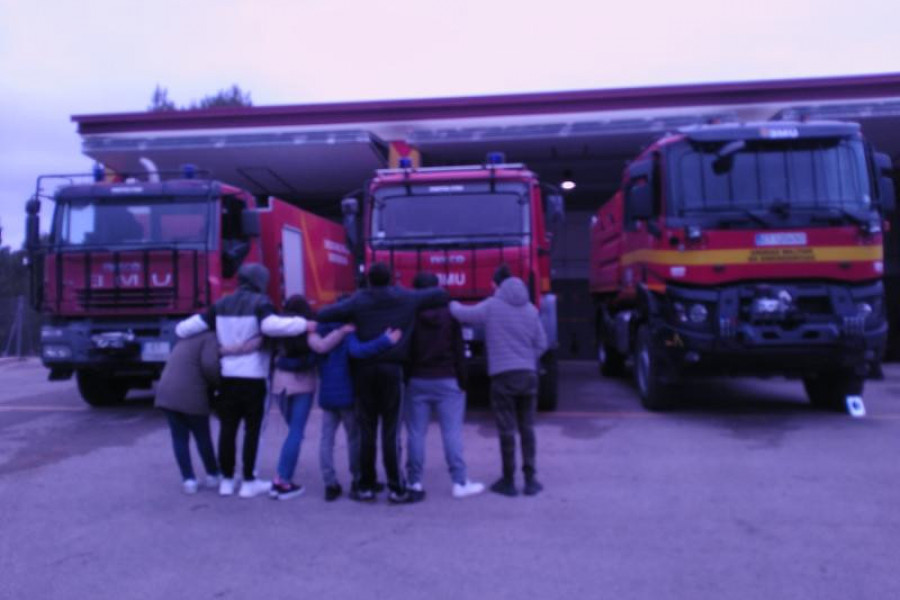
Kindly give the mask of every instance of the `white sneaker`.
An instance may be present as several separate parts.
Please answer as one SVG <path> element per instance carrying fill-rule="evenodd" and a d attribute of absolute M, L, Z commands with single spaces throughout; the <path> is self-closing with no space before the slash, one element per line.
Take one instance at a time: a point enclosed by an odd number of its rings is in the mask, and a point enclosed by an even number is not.
<path fill-rule="evenodd" d="M 420 492 L 425 491 L 421 482 L 415 482 L 417 483 L 412 483 L 407 485 L 407 489 L 411 491 Z"/>
<path fill-rule="evenodd" d="M 193 494 L 197 493 L 198 489 L 198 482 L 194 479 L 188 479 L 183 481 L 183 490 L 185 494 Z"/>
<path fill-rule="evenodd" d="M 222 479 L 219 475 L 207 475 L 204 481 L 204 488 L 210 489 L 214 489 L 219 487 Z"/>
<path fill-rule="evenodd" d="M 235 490 L 235 480 L 231 479 L 223 478 L 219 484 L 219 496 L 230 496 L 234 494 Z"/>
<path fill-rule="evenodd" d="M 464 498 L 470 496 L 479 494 L 483 492 L 485 488 L 483 483 L 468 481 L 468 480 L 463 484 L 453 484 L 452 494 L 454 498 Z"/>
<path fill-rule="evenodd" d="M 271 488 L 271 482 L 266 480 L 254 479 L 254 480 L 242 482 L 239 493 L 240 498 L 252 498 L 260 494 L 268 493 Z"/>

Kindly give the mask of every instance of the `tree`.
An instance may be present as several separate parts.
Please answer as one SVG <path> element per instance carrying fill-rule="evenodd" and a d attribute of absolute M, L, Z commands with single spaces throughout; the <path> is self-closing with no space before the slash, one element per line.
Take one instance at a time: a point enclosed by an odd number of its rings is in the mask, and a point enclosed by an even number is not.
<path fill-rule="evenodd" d="M 157 84 L 151 100 L 151 104 L 148 108 L 148 111 L 153 112 L 173 111 L 178 109 L 173 102 L 168 97 L 168 90 Z"/>
<path fill-rule="evenodd" d="M 225 107 L 247 107 L 252 106 L 252 102 L 250 92 L 244 92 L 237 84 L 233 84 L 230 89 L 224 89 L 219 91 L 213 95 L 209 95 L 200 100 L 197 105 L 192 104 L 190 108 L 203 109 Z"/>
<path fill-rule="evenodd" d="M 159 112 L 181 110 L 199 110 L 226 107 L 247 107 L 252 106 L 251 94 L 242 90 L 236 83 L 229 88 L 220 90 L 214 94 L 207 95 L 198 101 L 194 101 L 188 106 L 179 107 L 169 98 L 167 89 L 157 84 L 151 99 L 151 104 L 147 110 L 151 112 Z"/>

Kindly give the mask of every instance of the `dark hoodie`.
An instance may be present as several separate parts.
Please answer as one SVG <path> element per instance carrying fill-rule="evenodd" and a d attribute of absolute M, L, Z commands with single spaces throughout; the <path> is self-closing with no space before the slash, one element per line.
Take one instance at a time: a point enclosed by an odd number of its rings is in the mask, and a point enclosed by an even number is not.
<path fill-rule="evenodd" d="M 421 310 L 417 316 L 411 342 L 411 360 L 409 372 L 410 377 L 427 379 L 456 378 L 461 389 L 465 389 L 466 378 L 464 358 L 464 348 L 460 325 L 452 316 L 446 306 Z"/>

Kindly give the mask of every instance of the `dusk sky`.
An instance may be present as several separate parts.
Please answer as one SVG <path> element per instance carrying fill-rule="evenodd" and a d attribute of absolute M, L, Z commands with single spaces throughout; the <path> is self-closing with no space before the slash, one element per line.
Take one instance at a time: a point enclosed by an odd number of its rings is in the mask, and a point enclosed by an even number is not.
<path fill-rule="evenodd" d="M 170 97 L 180 106 L 235 83 L 250 91 L 255 105 L 314 103 L 348 100 L 448 96 L 896 72 L 900 71 L 900 3 L 888 0 L 826 1 L 758 0 L 732 8 L 718 0 L 604 2 L 569 0 L 535 3 L 507 0 L 475 0 L 396 2 L 302 0 L 278 2 L 232 0 L 127 2 L 119 0 L 0 0 L 0 217 L 5 245 L 20 246 L 24 219 L 23 207 L 40 173 L 88 172 L 92 163 L 80 154 L 80 142 L 70 115 L 145 110 L 157 83 L 168 88 Z"/>

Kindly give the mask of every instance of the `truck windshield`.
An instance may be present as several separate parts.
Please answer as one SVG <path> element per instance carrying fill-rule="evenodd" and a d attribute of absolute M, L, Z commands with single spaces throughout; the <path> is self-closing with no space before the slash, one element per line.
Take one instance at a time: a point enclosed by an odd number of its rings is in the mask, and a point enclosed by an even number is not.
<path fill-rule="evenodd" d="M 372 215 L 372 245 L 379 246 L 438 244 L 494 244 L 517 245 L 525 243 L 529 229 L 529 206 L 526 186 L 522 186 L 521 192 L 509 191 L 461 193 L 417 193 L 415 189 L 408 195 L 403 188 L 385 188 L 376 192 Z"/>
<path fill-rule="evenodd" d="M 847 139 L 796 139 L 772 141 L 749 140 L 745 142 L 696 143 L 686 142 L 672 151 L 670 165 L 672 173 L 671 201 L 668 208 L 671 215 L 691 215 L 720 212 L 775 211 L 788 212 L 796 210 L 809 213 L 824 209 L 832 211 L 858 211 L 871 209 L 871 199 L 863 146 L 860 141 Z"/>
<path fill-rule="evenodd" d="M 57 246 L 91 247 L 136 246 L 182 244 L 203 244 L 208 238 L 209 204 L 205 202 L 173 200 L 169 198 L 156 200 L 141 197 L 124 200 L 92 199 L 69 199 L 58 202 L 54 222 L 53 240 Z"/>

